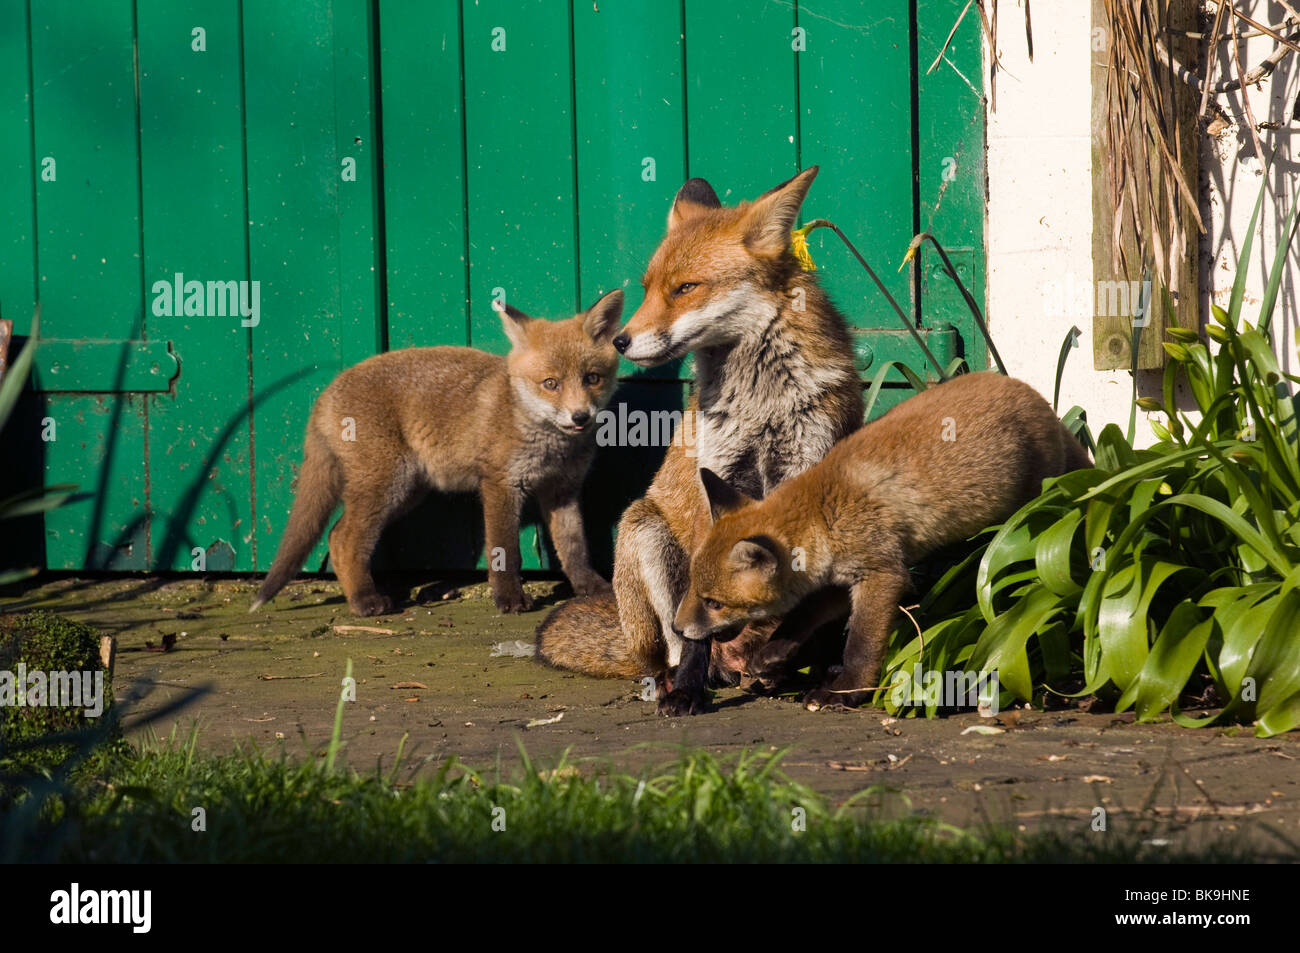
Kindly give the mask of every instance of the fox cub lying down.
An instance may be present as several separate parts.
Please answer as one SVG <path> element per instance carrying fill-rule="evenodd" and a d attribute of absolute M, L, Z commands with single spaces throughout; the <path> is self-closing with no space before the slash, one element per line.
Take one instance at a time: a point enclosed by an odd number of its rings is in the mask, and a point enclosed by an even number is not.
<path fill-rule="evenodd" d="M 924 391 L 837 443 L 820 463 L 779 485 L 759 503 L 743 496 L 707 470 L 700 471 L 714 519 L 710 533 L 691 559 L 690 587 L 676 614 L 675 626 L 686 639 L 729 638 L 747 622 L 788 615 L 782 627 L 753 660 L 751 673 L 778 669 L 814 630 L 844 608 L 844 600 L 830 593 L 804 601 L 825 588 L 849 589 L 849 630 L 840 673 L 804 698 L 807 708 L 860 705 L 876 682 L 899 603 L 909 583 L 908 567 L 927 554 L 1003 521 L 1040 492 L 1043 479 L 1092 465 L 1085 450 L 1064 427 L 1044 399 L 1027 384 L 993 373 L 970 373 Z M 682 712 L 698 709 L 698 699 L 680 698 Z"/>
<path fill-rule="evenodd" d="M 506 358 L 463 347 L 412 348 L 379 354 L 341 373 L 318 398 L 307 426 L 303 460 L 292 510 L 277 555 L 250 611 L 269 601 L 300 569 L 340 499 L 344 512 L 328 537 L 331 559 L 353 614 L 365 616 L 391 612 L 391 602 L 377 590 L 370 571 L 371 556 L 384 526 L 416 505 L 431 490 L 450 492 L 478 491 L 482 500 L 493 597 L 499 611 L 516 612 L 532 607 L 522 588 L 518 522 L 525 499 L 536 496 L 566 576 L 580 595 L 609 591 L 609 584 L 591 568 L 578 495 L 595 452 L 596 416 L 613 395 L 618 356 L 611 342 L 622 314 L 623 292 L 615 290 L 601 298 L 584 313 L 563 321 L 537 320 L 509 306 L 496 307 L 513 348 Z"/>

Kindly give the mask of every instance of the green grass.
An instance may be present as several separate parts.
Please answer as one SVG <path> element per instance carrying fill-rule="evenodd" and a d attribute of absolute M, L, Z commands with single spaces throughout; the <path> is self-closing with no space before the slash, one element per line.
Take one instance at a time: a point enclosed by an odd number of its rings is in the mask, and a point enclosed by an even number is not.
<path fill-rule="evenodd" d="M 543 771 L 523 754 L 514 779 L 491 779 L 451 759 L 409 785 L 394 783 L 395 768 L 386 775 L 324 770 L 324 764 L 249 751 L 223 756 L 201 755 L 192 734 L 188 742 L 154 742 L 117 761 L 105 775 L 53 799 L 58 809 L 0 815 L 0 829 L 9 859 L 69 862 L 865 862 L 1213 862 L 1260 859 L 1228 844 L 1195 850 L 1143 846 L 1139 834 L 1095 833 L 1083 819 L 1049 833 L 1018 834 L 1002 827 L 969 832 L 921 816 L 882 821 L 866 806 L 871 789 L 837 807 L 780 772 L 780 754 L 748 753 L 722 760 L 700 751 L 683 751 L 672 763 L 638 777 L 564 762 Z M 202 808 L 205 830 L 195 830 L 195 808 Z"/>

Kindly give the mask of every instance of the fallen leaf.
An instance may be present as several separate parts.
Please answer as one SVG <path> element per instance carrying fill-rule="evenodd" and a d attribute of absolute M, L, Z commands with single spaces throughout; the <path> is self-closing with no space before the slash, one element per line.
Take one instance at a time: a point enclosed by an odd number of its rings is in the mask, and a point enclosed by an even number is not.
<path fill-rule="evenodd" d="M 1084 783 L 1111 783 L 1112 779 L 1106 775 L 1088 775 L 1081 778 Z"/>
<path fill-rule="evenodd" d="M 422 689 L 427 690 L 427 685 L 424 684 L 417 681 L 402 681 L 394 684 L 389 688 L 396 689 Z"/>
<path fill-rule="evenodd" d="M 531 657 L 536 655 L 536 644 L 523 642 L 522 640 L 513 640 L 515 641 L 496 643 L 493 647 L 489 657 Z"/>
<path fill-rule="evenodd" d="M 545 719 L 532 719 L 526 723 L 525 728 L 530 728 L 552 724 L 560 721 L 563 717 L 563 711 L 553 718 Z"/>
<path fill-rule="evenodd" d="M 983 735 L 994 735 L 1004 733 L 1006 729 L 987 725 L 972 725 L 961 731 L 962 736 L 973 733 Z"/>

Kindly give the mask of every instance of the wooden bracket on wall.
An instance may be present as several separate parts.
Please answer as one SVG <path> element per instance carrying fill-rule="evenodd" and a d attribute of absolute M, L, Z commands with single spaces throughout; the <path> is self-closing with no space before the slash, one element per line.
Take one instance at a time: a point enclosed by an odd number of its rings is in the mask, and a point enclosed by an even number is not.
<path fill-rule="evenodd" d="M 1090 290 L 1092 299 L 1094 368 L 1098 370 L 1127 369 L 1133 366 L 1132 342 L 1135 324 L 1140 327 L 1136 368 L 1162 368 L 1167 357 L 1161 344 L 1169 320 L 1159 275 L 1150 249 L 1139 243 L 1150 240 L 1147 226 L 1139 237 L 1127 219 L 1130 203 L 1120 230 L 1125 266 L 1116 269 L 1111 245 L 1117 224 L 1108 177 L 1111 168 L 1106 137 L 1108 81 L 1111 37 L 1105 8 L 1117 4 L 1138 5 L 1142 0 L 1092 0 L 1091 61 L 1092 175 L 1093 224 L 1092 241 L 1093 281 Z M 1153 191 L 1157 206 L 1181 219 L 1186 242 L 1169 250 L 1169 305 L 1176 325 L 1196 329 L 1199 321 L 1197 224 L 1176 195 L 1162 194 L 1161 182 L 1148 182 L 1142 168 L 1124 188 L 1128 203 Z M 1176 153 L 1185 182 L 1198 191 L 1200 132 L 1198 118 L 1199 96 L 1182 82 L 1169 76 L 1159 87 L 1162 99 L 1173 99 L 1165 107 L 1176 137 Z M 1199 29 L 1196 0 L 1168 0 L 1168 15 L 1172 29 L 1195 32 Z M 1201 58 L 1197 40 L 1171 32 L 1163 38 L 1180 62 L 1193 65 Z M 1133 123 L 1126 134 L 1139 139 L 1145 134 Z M 1156 148 L 1149 142 L 1139 148 Z"/>

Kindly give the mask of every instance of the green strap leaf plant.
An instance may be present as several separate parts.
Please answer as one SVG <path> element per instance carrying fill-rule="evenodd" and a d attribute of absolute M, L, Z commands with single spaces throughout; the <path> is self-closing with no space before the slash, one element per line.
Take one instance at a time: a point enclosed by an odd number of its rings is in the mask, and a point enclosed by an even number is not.
<path fill-rule="evenodd" d="M 1095 466 L 1045 483 L 1042 494 L 984 537 L 972 555 L 950 569 L 920 601 L 917 632 L 907 620 L 895 631 L 881 684 L 918 663 L 927 671 L 962 665 L 967 672 L 996 670 L 1006 701 L 1095 694 L 1119 711 L 1133 709 L 1143 722 L 1168 717 L 1189 728 L 1236 722 L 1253 723 L 1257 735 L 1268 736 L 1300 726 L 1300 417 L 1292 388 L 1300 379 L 1281 370 L 1269 331 L 1300 206 L 1290 208 L 1254 326 L 1244 319 L 1246 271 L 1263 200 L 1260 190 L 1227 310 L 1214 306 L 1205 340 L 1194 330 L 1170 327 L 1161 398 L 1135 398 L 1134 408 L 1162 416 L 1150 421 L 1159 443 L 1140 451 L 1119 427 L 1108 424 L 1093 442 L 1080 408 L 1068 410 L 1062 421 L 1086 436 Z M 1178 410 L 1179 385 L 1191 396 L 1195 411 Z M 1056 391 L 1071 344 L 1072 331 L 1061 348 Z M 934 706 L 900 708 L 899 714 L 934 713 Z M 1209 715 L 1184 711 L 1194 702 L 1209 705 Z M 892 708 L 883 689 L 876 700 Z"/>

